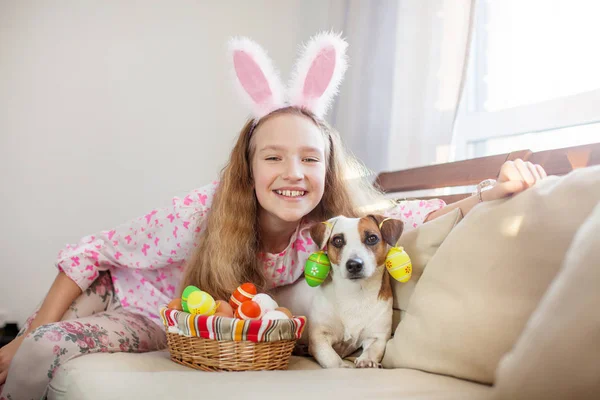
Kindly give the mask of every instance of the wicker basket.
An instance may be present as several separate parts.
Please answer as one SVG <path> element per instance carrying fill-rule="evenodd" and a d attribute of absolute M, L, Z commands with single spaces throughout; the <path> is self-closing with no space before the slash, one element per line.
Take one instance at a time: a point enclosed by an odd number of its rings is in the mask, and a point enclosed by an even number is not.
<path fill-rule="evenodd" d="M 270 325 L 271 332 L 276 334 L 269 338 L 260 337 L 262 341 L 258 341 L 255 334 L 252 340 L 238 340 L 240 336 L 231 337 L 227 340 L 218 340 L 206 336 L 206 332 L 190 331 L 183 334 L 170 331 L 174 324 L 182 327 L 199 326 L 194 318 L 198 318 L 202 321 L 201 325 L 214 327 L 214 321 L 208 322 L 207 317 L 193 316 L 187 313 L 167 309 L 163 307 L 160 311 L 167 333 L 167 341 L 171 359 L 175 362 L 193 368 L 205 371 L 238 371 L 261 370 L 284 370 L 288 368 L 289 361 L 297 339 L 299 338 L 305 325 L 305 317 L 295 317 L 293 321 L 287 323 L 285 332 L 277 329 L 282 325 Z M 222 322 L 228 326 L 233 323 L 232 319 L 219 317 L 218 321 Z M 255 322 L 237 320 L 236 324 L 252 324 Z M 237 331 L 250 331 L 246 325 Z M 257 331 L 255 324 L 253 331 Z M 290 326 L 297 328 L 290 330 Z"/>
<path fill-rule="evenodd" d="M 173 361 L 186 366 L 205 371 L 238 371 L 261 370 L 284 370 L 288 368 L 289 360 L 296 341 L 292 340 L 285 340 L 273 342 L 227 341 L 221 341 L 196 337 L 188 337 L 173 333 L 167 333 L 168 346 Z"/>

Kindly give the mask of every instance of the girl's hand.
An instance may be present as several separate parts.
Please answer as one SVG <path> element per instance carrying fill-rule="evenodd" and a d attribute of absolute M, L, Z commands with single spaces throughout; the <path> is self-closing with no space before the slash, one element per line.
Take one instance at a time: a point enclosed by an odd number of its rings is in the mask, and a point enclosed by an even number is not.
<path fill-rule="evenodd" d="M 16 338 L 6 345 L 0 349 L 0 385 L 5 383 L 11 361 L 21 344 L 25 336 L 25 334 Z"/>
<path fill-rule="evenodd" d="M 501 199 L 519 193 L 532 186 L 538 181 L 547 177 L 545 170 L 539 165 L 535 165 L 530 162 L 525 162 L 519 158 L 514 161 L 506 161 L 502 166 L 496 184 L 493 188 L 482 192 L 482 200 L 487 201 Z"/>

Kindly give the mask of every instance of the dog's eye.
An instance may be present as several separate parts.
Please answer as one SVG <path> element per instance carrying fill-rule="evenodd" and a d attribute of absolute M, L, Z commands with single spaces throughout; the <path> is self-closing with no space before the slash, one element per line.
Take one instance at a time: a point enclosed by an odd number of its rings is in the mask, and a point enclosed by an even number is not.
<path fill-rule="evenodd" d="M 379 238 L 375 235 L 369 235 L 366 239 L 366 244 L 369 245 L 374 245 L 378 243 L 379 242 Z"/>
<path fill-rule="evenodd" d="M 337 236 L 333 238 L 332 243 L 335 247 L 339 248 L 343 247 L 344 243 L 344 241 L 343 237 L 339 236 Z"/>

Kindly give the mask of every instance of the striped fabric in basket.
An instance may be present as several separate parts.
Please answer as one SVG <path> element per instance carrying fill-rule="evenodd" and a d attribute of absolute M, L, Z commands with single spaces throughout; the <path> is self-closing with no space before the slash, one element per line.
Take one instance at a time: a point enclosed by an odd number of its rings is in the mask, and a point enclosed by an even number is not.
<path fill-rule="evenodd" d="M 159 309 L 161 317 L 168 332 L 175 333 L 189 337 L 200 337 L 208 339 L 227 341 L 237 341 L 270 342 L 284 340 L 296 340 L 300 338 L 306 323 L 306 318 L 302 316 L 290 319 L 274 320 L 245 320 L 224 317 L 192 315 L 186 312 L 170 309 L 164 306 Z"/>

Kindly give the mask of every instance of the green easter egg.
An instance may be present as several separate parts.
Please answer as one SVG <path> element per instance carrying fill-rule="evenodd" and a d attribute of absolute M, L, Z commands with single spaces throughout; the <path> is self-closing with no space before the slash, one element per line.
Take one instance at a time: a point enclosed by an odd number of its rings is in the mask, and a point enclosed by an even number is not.
<path fill-rule="evenodd" d="M 331 266 L 330 261 L 326 253 L 322 251 L 319 251 L 310 255 L 305 264 L 305 278 L 310 287 L 314 287 L 318 286 L 323 283 L 329 273 Z"/>
<path fill-rule="evenodd" d="M 200 291 L 200 289 L 192 285 L 185 287 L 181 297 L 183 311 L 188 312 L 189 312 L 187 301 L 190 293 L 197 291 Z"/>

